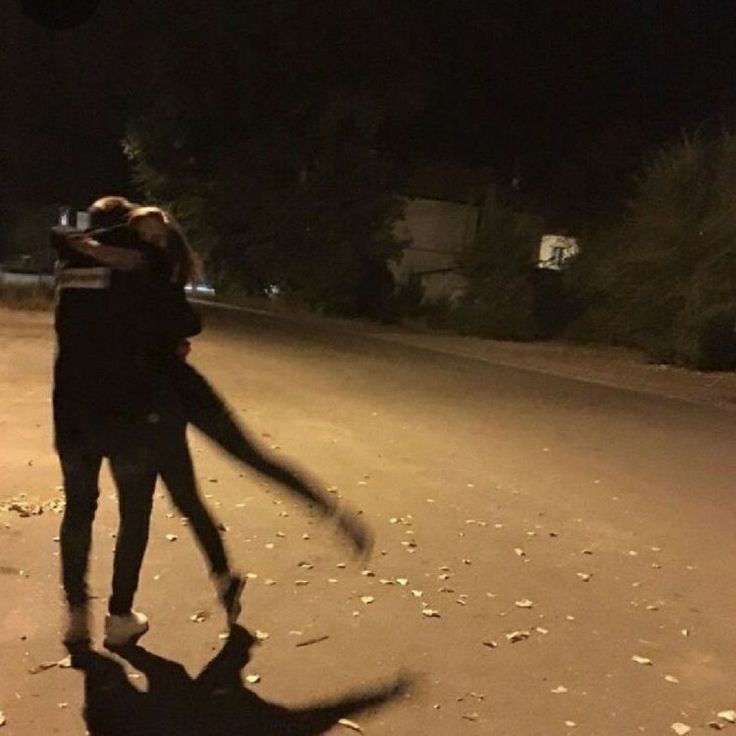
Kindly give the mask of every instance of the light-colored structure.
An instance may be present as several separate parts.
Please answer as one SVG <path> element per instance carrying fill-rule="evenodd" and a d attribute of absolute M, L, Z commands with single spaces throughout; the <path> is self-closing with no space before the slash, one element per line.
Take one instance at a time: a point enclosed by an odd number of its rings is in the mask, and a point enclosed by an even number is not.
<path fill-rule="evenodd" d="M 479 211 L 477 206 L 440 200 L 407 197 L 404 201 L 404 216 L 395 226 L 395 235 L 408 243 L 399 262 L 390 266 L 398 284 L 406 283 L 411 275 L 420 276 L 425 290 L 425 301 L 433 301 L 443 297 L 453 299 L 460 295 L 465 285 L 465 280 L 458 272 L 458 258 L 473 242 L 478 227 Z"/>
<path fill-rule="evenodd" d="M 574 258 L 580 253 L 580 247 L 576 238 L 559 235 L 550 234 L 543 236 L 540 243 L 538 263 L 538 268 L 560 271 Z"/>

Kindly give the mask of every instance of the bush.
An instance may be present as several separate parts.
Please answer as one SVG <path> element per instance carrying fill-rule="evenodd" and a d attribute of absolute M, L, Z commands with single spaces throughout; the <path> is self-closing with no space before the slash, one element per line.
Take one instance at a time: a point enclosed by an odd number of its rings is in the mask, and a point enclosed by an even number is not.
<path fill-rule="evenodd" d="M 574 331 L 611 342 L 643 348 L 653 360 L 714 369 L 732 368 L 733 332 L 726 326 L 736 308 L 736 180 L 736 136 L 726 130 L 715 137 L 696 136 L 660 150 L 646 165 L 637 183 L 637 188 L 623 221 L 598 236 L 598 248 L 580 265 L 579 278 L 584 276 L 588 284 L 580 290 L 587 307 Z"/>

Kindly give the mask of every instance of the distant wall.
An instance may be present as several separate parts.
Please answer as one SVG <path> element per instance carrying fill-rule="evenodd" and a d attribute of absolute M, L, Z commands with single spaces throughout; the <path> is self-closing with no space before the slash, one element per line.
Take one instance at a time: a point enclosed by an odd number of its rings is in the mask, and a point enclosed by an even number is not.
<path fill-rule="evenodd" d="M 406 198 L 404 202 L 404 214 L 402 219 L 396 223 L 394 230 L 397 237 L 409 242 L 399 263 L 391 265 L 394 276 L 399 283 L 405 283 L 411 275 L 416 274 L 422 278 L 426 291 L 426 299 L 433 300 L 445 296 L 451 297 L 463 288 L 464 281 L 457 271 L 458 257 L 472 244 L 478 225 L 479 210 L 476 206 L 446 201 L 418 198 Z"/>

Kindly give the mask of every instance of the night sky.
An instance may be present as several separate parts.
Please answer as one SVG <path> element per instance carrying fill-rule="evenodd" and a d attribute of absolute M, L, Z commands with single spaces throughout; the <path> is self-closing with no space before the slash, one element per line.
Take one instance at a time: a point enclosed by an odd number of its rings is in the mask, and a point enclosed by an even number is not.
<path fill-rule="evenodd" d="M 410 167 L 441 162 L 491 167 L 503 182 L 520 175 L 523 191 L 561 218 L 575 216 L 587 208 L 602 206 L 620 194 L 642 154 L 686 128 L 731 123 L 736 105 L 736 3 L 689 0 L 590 2 L 568 1 L 413 0 L 276 0 L 247 2 L 186 0 L 105 0 L 89 21 L 75 29 L 48 31 L 23 15 L 19 2 L 7 0 L 0 5 L 2 105 L 0 111 L 0 196 L 11 199 L 48 203 L 69 201 L 81 204 L 106 191 L 131 191 L 119 145 L 128 117 L 146 108 L 160 92 L 181 88 L 201 106 L 225 106 L 239 91 L 245 63 L 282 71 L 273 77 L 285 96 L 289 68 L 314 66 L 333 73 L 337 84 L 389 84 L 400 78 L 403 94 L 412 101 L 404 117 L 385 136 L 390 154 Z"/>

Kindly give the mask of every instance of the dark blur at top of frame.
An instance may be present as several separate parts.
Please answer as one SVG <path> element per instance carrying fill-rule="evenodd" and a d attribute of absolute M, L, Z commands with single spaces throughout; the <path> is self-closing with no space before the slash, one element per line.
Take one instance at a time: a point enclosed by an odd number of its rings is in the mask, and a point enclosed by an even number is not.
<path fill-rule="evenodd" d="M 24 13 L 40 25 L 49 29 L 58 30 L 73 28 L 86 22 L 95 13 L 102 0 L 20 0 Z"/>

